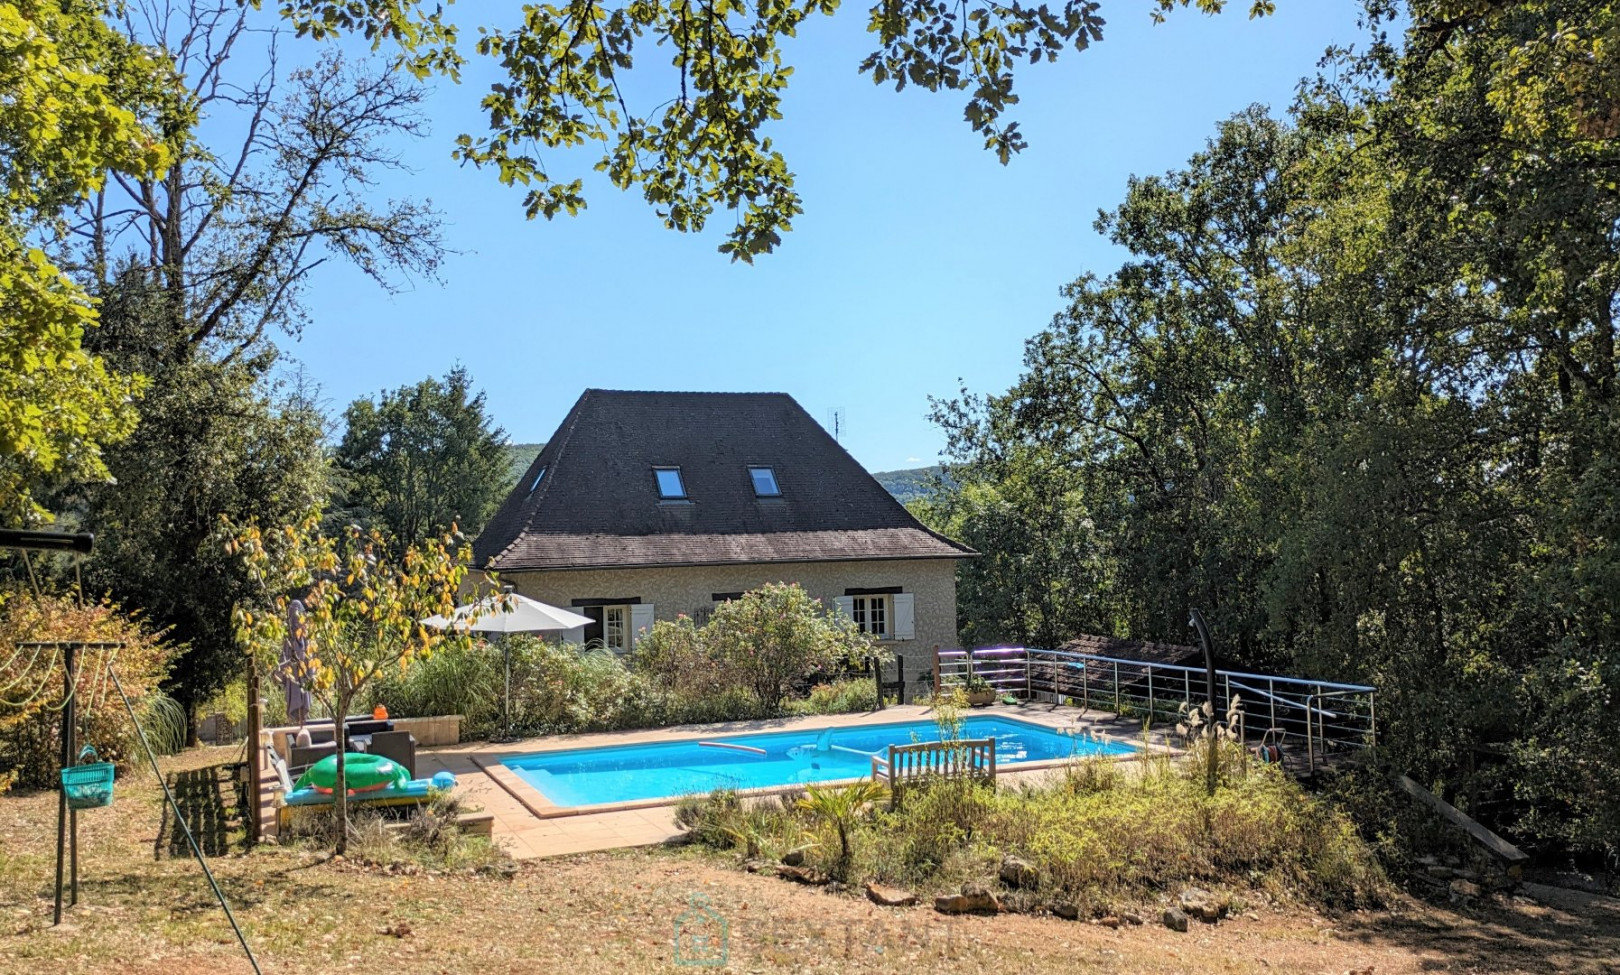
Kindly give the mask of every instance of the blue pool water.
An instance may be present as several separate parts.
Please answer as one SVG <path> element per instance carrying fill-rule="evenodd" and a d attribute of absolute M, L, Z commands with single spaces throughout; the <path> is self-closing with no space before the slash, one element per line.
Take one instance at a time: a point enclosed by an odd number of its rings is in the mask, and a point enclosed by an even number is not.
<path fill-rule="evenodd" d="M 699 745 L 699 740 L 552 751 L 508 758 L 504 764 L 553 803 L 565 807 L 625 802 L 708 792 L 717 788 L 750 789 L 865 777 L 871 770 L 870 755 L 886 755 L 888 745 L 939 740 L 938 728 L 933 722 L 922 721 L 844 728 L 718 737 L 709 740 L 763 749 L 765 754 Z M 1102 754 L 1129 754 L 1135 750 L 1127 744 L 1095 742 L 1015 719 L 973 716 L 965 719 L 964 739 L 995 738 L 997 766 Z"/>

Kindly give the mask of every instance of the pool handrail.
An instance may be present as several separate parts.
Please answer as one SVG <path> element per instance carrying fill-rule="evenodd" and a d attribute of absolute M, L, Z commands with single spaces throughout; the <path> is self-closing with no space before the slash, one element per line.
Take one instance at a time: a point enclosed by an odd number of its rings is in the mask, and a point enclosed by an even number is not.
<path fill-rule="evenodd" d="M 698 741 L 698 746 L 733 750 L 751 753 L 763 756 L 768 754 L 766 749 L 757 747 L 723 742 L 705 741 Z"/>

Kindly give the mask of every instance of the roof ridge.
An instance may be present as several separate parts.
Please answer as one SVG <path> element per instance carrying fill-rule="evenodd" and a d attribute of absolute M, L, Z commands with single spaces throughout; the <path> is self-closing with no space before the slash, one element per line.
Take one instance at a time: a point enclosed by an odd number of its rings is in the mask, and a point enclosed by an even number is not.
<path fill-rule="evenodd" d="M 631 389 L 586 388 L 585 393 L 600 393 L 620 395 L 666 395 L 704 397 L 774 396 L 792 396 L 784 391 L 710 390 Z"/>

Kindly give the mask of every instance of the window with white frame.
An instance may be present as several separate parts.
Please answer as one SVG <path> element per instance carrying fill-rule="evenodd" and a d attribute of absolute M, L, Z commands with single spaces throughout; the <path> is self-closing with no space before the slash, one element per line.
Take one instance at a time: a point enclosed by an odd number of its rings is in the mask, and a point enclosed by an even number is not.
<path fill-rule="evenodd" d="M 581 600 L 574 603 L 576 610 L 592 622 L 583 627 L 583 640 L 587 646 L 603 648 L 618 653 L 624 653 L 633 649 L 637 641 L 652 627 L 654 607 L 649 603 L 633 601 L 604 600 L 600 602 Z"/>
<path fill-rule="evenodd" d="M 834 599 L 838 614 L 856 624 L 861 631 L 881 640 L 906 641 L 916 639 L 916 596 L 897 587 L 887 587 L 879 589 L 846 589 L 845 594 Z"/>
<path fill-rule="evenodd" d="M 628 637 L 629 625 L 628 620 L 629 610 L 628 606 L 603 606 L 603 644 L 606 649 L 619 653 L 625 652 L 629 646 Z"/>
<path fill-rule="evenodd" d="M 880 639 L 890 637 L 890 627 L 889 622 L 892 616 L 890 609 L 890 597 L 886 595 L 857 595 L 852 598 L 850 614 L 857 627 L 863 632 Z"/>

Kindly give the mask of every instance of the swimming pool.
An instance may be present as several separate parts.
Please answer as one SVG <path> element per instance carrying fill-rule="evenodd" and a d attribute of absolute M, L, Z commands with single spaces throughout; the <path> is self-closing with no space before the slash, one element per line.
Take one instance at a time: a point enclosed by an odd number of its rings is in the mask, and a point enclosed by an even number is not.
<path fill-rule="evenodd" d="M 888 745 L 939 740 L 938 728 L 931 720 L 911 722 L 719 737 L 707 740 L 738 748 L 699 744 L 700 740 L 574 749 L 515 756 L 502 762 L 516 776 L 559 807 L 620 803 L 708 792 L 720 787 L 742 790 L 866 777 L 871 771 L 871 755 L 886 755 Z M 997 765 L 1059 760 L 1080 756 L 1134 754 L 1130 744 L 1096 741 L 1007 717 L 971 716 L 965 719 L 962 737 L 972 739 L 995 738 Z"/>

